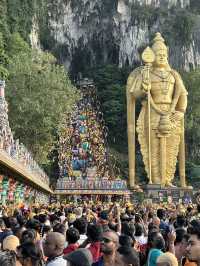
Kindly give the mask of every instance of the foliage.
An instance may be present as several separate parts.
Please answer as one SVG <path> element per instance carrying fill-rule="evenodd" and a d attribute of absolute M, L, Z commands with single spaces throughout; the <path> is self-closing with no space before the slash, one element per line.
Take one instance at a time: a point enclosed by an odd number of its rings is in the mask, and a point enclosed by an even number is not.
<path fill-rule="evenodd" d="M 63 67 L 55 64 L 55 59 L 51 54 L 42 52 L 30 51 L 27 53 L 21 52 L 12 57 L 12 60 L 8 66 L 9 75 L 9 79 L 7 83 L 7 96 L 9 104 L 9 116 L 11 124 L 11 127 L 14 131 L 16 137 L 18 138 L 32 151 L 36 158 L 41 163 L 46 163 L 48 152 L 53 148 L 54 137 L 53 133 L 55 128 L 59 126 L 59 123 L 62 119 L 64 113 L 70 110 L 70 108 L 76 99 L 75 91 Z"/>
<path fill-rule="evenodd" d="M 5 39 L 0 32 L 0 79 L 6 79 L 6 95 L 9 105 L 9 118 L 11 127 L 14 133 L 15 138 L 19 138 L 20 142 L 24 143 L 33 154 L 36 160 L 47 169 L 51 169 L 54 164 L 55 157 L 51 151 L 54 147 L 54 143 L 56 140 L 56 131 L 66 112 L 70 111 L 71 107 L 78 97 L 77 91 L 72 85 L 64 68 L 56 63 L 56 59 L 49 53 L 39 51 L 35 51 L 31 49 L 27 42 L 22 39 L 19 33 L 14 33 L 6 36 L 7 42 L 5 47 Z"/>
<path fill-rule="evenodd" d="M 8 76 L 8 72 L 6 68 L 9 61 L 9 59 L 5 51 L 5 45 L 4 41 L 3 36 L 0 31 L 0 78 L 2 79 L 6 79 Z"/>
<path fill-rule="evenodd" d="M 191 12 L 187 10 L 181 9 L 171 9 L 171 11 L 169 15 L 165 17 L 165 19 L 161 25 L 161 30 L 171 46 L 174 42 L 175 43 L 182 45 L 187 46 L 191 43 L 193 31 L 197 18 L 197 16 Z"/>
<path fill-rule="evenodd" d="M 7 44 L 6 51 L 8 56 L 11 58 L 21 53 L 28 54 L 32 53 L 31 52 L 31 49 L 27 42 L 24 41 L 18 32 L 11 34 L 8 39 Z"/>
<path fill-rule="evenodd" d="M 30 33 L 32 26 L 32 20 L 34 13 L 34 8 L 36 1 L 37 0 L 8 0 L 7 3 L 7 7 L 8 19 L 8 23 L 10 30 L 11 33 L 15 32 L 19 32 L 22 37 L 27 41 L 29 41 L 28 34 Z"/>
<path fill-rule="evenodd" d="M 88 70 L 88 76 L 94 79 L 94 81 L 97 87 L 97 91 L 99 99 L 102 105 L 102 111 L 103 111 L 106 124 L 109 130 L 109 143 L 116 147 L 119 150 L 124 150 L 125 145 L 126 141 L 126 103 L 126 92 L 125 85 L 127 74 L 125 73 L 115 65 L 107 65 L 105 66 L 101 66 L 92 70 Z"/>
<path fill-rule="evenodd" d="M 184 81 L 188 91 L 188 106 L 186 114 L 186 132 L 187 150 L 188 160 L 194 163 L 199 164 L 200 164 L 200 105 L 199 107 L 200 97 L 199 87 L 200 83 L 200 69 L 196 69 L 195 71 L 192 71 L 188 73 L 184 73 L 183 75 Z"/>

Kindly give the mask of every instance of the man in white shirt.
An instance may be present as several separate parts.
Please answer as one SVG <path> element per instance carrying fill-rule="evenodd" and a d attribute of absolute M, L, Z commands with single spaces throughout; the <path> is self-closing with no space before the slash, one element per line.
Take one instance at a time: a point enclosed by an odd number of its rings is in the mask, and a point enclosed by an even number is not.
<path fill-rule="evenodd" d="M 61 233 L 55 232 L 51 232 L 47 235 L 46 239 L 43 244 L 43 247 L 44 255 L 49 258 L 48 259 L 46 265 L 47 266 L 66 266 L 68 265 L 65 259 L 63 259 L 63 251 L 65 243 L 65 237 Z"/>

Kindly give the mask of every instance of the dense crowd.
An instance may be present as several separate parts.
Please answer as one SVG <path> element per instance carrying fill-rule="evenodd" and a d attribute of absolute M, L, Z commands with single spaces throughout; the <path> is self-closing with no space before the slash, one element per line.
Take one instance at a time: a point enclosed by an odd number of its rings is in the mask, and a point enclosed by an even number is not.
<path fill-rule="evenodd" d="M 113 203 L 91 202 L 84 202 L 64 204 L 57 204 L 49 206 L 42 205 L 29 208 L 22 206 L 17 208 L 1 206 L 0 211 L 0 241 L 1 245 L 0 260 L 0 266 L 37 266 L 41 265 L 52 266 L 101 266 L 105 265 L 114 266 L 123 266 L 127 265 L 140 266 L 146 265 L 151 266 L 193 266 L 200 265 L 200 206 L 192 205 L 176 205 L 172 203 L 167 205 L 150 204 L 146 205 L 142 204 L 133 206 L 131 203 Z"/>
<path fill-rule="evenodd" d="M 81 99 L 74 108 L 74 110 L 67 118 L 63 128 L 60 133 L 59 146 L 59 159 L 60 177 L 57 183 L 57 189 L 68 189 L 72 188 L 89 189 L 122 189 L 126 188 L 126 182 L 120 179 L 115 182 L 110 181 L 115 179 L 109 165 L 108 151 L 106 143 L 107 135 L 107 128 L 105 125 L 102 112 L 100 110 L 100 103 L 96 95 L 95 88 L 93 85 L 89 85 L 82 88 L 81 91 L 82 96 Z"/>
<path fill-rule="evenodd" d="M 33 173 L 35 177 L 44 182 L 44 183 L 49 185 L 49 178 L 47 175 L 34 159 L 32 155 L 22 143 L 20 143 L 18 139 L 15 140 L 9 124 L 8 115 L 8 105 L 5 99 L 4 93 L 4 89 L 5 83 L 1 81 L 0 82 L 0 150 L 2 150 L 6 152 L 14 161 L 21 164 L 29 171 Z"/>

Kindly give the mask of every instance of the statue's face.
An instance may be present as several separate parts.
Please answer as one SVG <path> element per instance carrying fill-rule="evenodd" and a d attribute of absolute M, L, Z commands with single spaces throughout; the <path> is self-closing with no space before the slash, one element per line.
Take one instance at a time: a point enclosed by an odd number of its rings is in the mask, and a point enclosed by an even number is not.
<path fill-rule="evenodd" d="M 164 67 L 168 65 L 168 56 L 167 51 L 163 50 L 158 50 L 155 54 L 155 60 L 154 64 L 155 66 Z"/>

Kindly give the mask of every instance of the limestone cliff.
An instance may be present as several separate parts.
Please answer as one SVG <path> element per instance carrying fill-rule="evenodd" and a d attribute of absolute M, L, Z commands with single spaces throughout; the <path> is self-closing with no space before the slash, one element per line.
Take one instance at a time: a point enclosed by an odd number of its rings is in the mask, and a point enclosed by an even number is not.
<path fill-rule="evenodd" d="M 52 0 L 48 2 L 48 27 L 51 46 L 47 43 L 42 43 L 44 47 L 50 48 L 58 57 L 65 66 L 76 72 L 83 71 L 84 67 L 107 63 L 113 63 L 121 66 L 128 65 L 133 66 L 139 63 L 140 53 L 145 45 L 149 42 L 155 32 L 160 31 L 166 39 L 170 48 L 170 62 L 176 68 L 182 68 L 187 70 L 197 67 L 200 63 L 200 19 L 199 4 L 192 0 L 91 0 L 60 0 L 54 1 Z"/>

